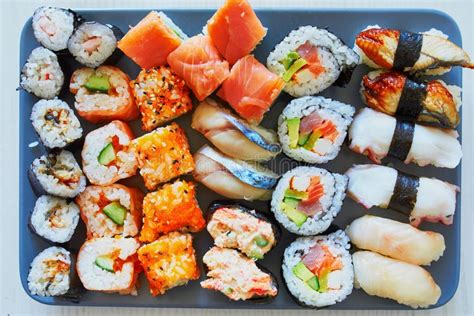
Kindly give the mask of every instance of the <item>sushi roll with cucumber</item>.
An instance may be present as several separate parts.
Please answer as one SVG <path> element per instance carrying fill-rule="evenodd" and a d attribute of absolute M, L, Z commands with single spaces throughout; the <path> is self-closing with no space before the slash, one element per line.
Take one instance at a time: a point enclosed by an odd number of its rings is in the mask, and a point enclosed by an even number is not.
<path fill-rule="evenodd" d="M 307 96 L 316 94 L 324 90 L 333 84 L 344 85 L 349 82 L 354 68 L 359 64 L 359 56 L 351 49 L 347 46 L 334 34 L 326 30 L 311 26 L 304 26 L 292 31 L 283 41 L 276 46 L 273 52 L 268 56 L 267 63 L 268 68 L 273 72 L 281 76 L 286 83 L 284 91 L 295 97 Z"/>
<path fill-rule="evenodd" d="M 302 97 L 291 101 L 284 109 L 278 120 L 278 135 L 285 154 L 293 159 L 310 163 L 325 163 L 335 158 L 339 152 L 347 133 L 348 127 L 351 123 L 355 110 L 353 106 L 322 97 Z"/>
<path fill-rule="evenodd" d="M 51 51 L 42 47 L 36 47 L 31 53 L 22 69 L 21 76 L 21 80 L 20 84 L 22 88 L 40 98 L 45 99 L 52 99 L 58 95 L 64 83 L 64 74 L 59 63 L 56 55 Z"/>
<path fill-rule="evenodd" d="M 130 143 L 134 137 L 130 128 L 126 123 L 116 120 L 91 132 L 86 136 L 82 152 L 82 160 L 84 173 L 92 184 L 101 185 L 108 185 L 114 183 L 119 180 L 130 177 L 136 174 L 138 165 L 135 155 L 129 148 Z"/>
<path fill-rule="evenodd" d="M 85 189 L 86 183 L 86 179 L 79 165 L 71 152 L 63 150 L 58 153 L 46 154 L 34 160 L 30 166 L 29 177 L 34 192 L 38 195 L 48 194 L 60 197 L 69 198 L 73 198 Z"/>
<path fill-rule="evenodd" d="M 302 237 L 297 239 L 287 247 L 283 255 L 282 272 L 285 282 L 290 293 L 298 303 L 306 307 L 318 308 L 335 304 L 344 300 L 352 292 L 354 275 L 351 256 L 348 250 L 350 247 L 349 239 L 343 231 L 340 230 L 326 236 Z"/>
<path fill-rule="evenodd" d="M 73 202 L 69 202 L 63 199 L 47 195 L 42 195 L 37 200 L 33 211 L 31 215 L 29 224 L 31 229 L 39 236 L 54 243 L 65 243 L 70 241 L 74 233 L 79 221 L 79 207 Z"/>
<path fill-rule="evenodd" d="M 31 121 L 34 128 L 44 145 L 49 148 L 63 148 L 72 143 L 76 140 L 82 137 L 83 130 L 79 121 L 74 113 L 67 103 L 59 99 L 47 100 L 43 99 L 34 104 L 30 118 Z"/>
<path fill-rule="evenodd" d="M 315 235 L 325 231 L 330 225 L 341 209 L 347 184 L 347 177 L 339 174 L 333 173 L 321 168 L 301 166 L 293 169 L 285 173 L 279 181 L 272 196 L 271 209 L 278 221 L 288 230 L 293 233 L 300 235 Z"/>

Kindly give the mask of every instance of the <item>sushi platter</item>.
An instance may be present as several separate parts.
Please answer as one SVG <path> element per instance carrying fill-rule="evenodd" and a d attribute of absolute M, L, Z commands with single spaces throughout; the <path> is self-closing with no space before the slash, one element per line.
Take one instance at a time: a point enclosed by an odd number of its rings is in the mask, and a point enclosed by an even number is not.
<path fill-rule="evenodd" d="M 450 17 L 440 11 L 408 10 L 253 9 L 248 0 L 225 0 L 217 10 L 79 10 L 40 6 L 25 24 L 20 39 L 20 253 L 19 264 L 21 283 L 31 298 L 46 305 L 85 306 L 262 309 L 423 309 L 444 306 L 455 294 L 460 274 L 462 69 L 474 69 L 474 63 L 462 48 L 460 29 Z"/>

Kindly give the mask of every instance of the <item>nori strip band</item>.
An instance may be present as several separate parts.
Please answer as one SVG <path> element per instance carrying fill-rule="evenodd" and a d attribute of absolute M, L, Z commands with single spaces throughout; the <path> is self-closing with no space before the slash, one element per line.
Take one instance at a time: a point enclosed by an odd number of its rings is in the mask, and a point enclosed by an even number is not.
<path fill-rule="evenodd" d="M 423 35 L 418 33 L 414 33 L 407 31 L 400 30 L 400 33 L 397 48 L 395 52 L 393 65 L 393 69 L 403 71 L 405 67 L 411 67 L 415 64 L 419 57 L 421 52 L 422 45 L 423 39 Z"/>
<path fill-rule="evenodd" d="M 407 78 L 406 78 L 405 82 L 398 105 L 396 112 L 396 116 L 406 120 L 412 121 L 416 120 L 423 109 L 422 103 L 425 99 L 427 94 L 426 85 L 422 83 L 418 83 Z"/>
<path fill-rule="evenodd" d="M 395 185 L 393 193 L 389 203 L 388 208 L 396 210 L 409 215 L 413 209 L 417 200 L 417 196 L 419 184 L 419 177 L 411 175 L 398 171 Z"/>
<path fill-rule="evenodd" d="M 396 125 L 392 139 L 389 149 L 388 154 L 403 161 L 405 160 L 411 148 L 412 142 L 413 142 L 414 132 L 415 127 L 414 123 L 397 120 Z"/>

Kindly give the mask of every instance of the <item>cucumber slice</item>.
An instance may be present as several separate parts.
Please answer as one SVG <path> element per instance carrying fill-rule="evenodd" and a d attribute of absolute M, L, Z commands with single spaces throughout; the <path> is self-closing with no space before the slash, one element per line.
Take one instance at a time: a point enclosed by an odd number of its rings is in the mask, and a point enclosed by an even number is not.
<path fill-rule="evenodd" d="M 311 133 L 307 133 L 309 134 L 300 134 L 298 140 L 298 145 L 300 146 L 304 146 L 310 137 Z"/>
<path fill-rule="evenodd" d="M 84 86 L 86 88 L 90 91 L 93 92 L 100 92 L 107 93 L 110 88 L 110 85 L 108 77 L 104 76 L 98 76 L 94 74 L 90 77 L 88 79 Z"/>
<path fill-rule="evenodd" d="M 112 143 L 108 143 L 101 151 L 99 154 L 98 159 L 99 163 L 103 165 L 107 165 L 116 159 L 115 151 Z"/>
<path fill-rule="evenodd" d="M 309 138 L 305 144 L 304 144 L 303 148 L 307 150 L 309 150 L 313 149 L 313 148 L 316 143 L 320 138 L 321 137 L 321 133 L 319 131 L 315 131 L 313 132 L 312 132 Z"/>
<path fill-rule="evenodd" d="M 268 241 L 267 239 L 260 235 L 256 237 L 254 238 L 256 239 L 254 239 L 257 246 L 262 247 L 263 247 L 267 246 L 269 242 Z"/>
<path fill-rule="evenodd" d="M 304 200 L 308 198 L 308 192 L 299 191 L 290 189 L 288 188 L 285 192 L 284 197 L 287 198 L 291 198 L 299 200 Z"/>
<path fill-rule="evenodd" d="M 115 201 L 114 201 L 103 208 L 103 212 L 116 224 L 119 225 L 123 225 L 126 216 L 127 210 L 126 208 L 122 206 L 119 202 Z"/>
<path fill-rule="evenodd" d="M 290 207 L 295 208 L 297 207 L 300 201 L 301 200 L 289 197 L 285 197 L 283 201 L 284 203 Z"/>
<path fill-rule="evenodd" d="M 106 271 L 114 273 L 115 272 L 113 268 L 114 264 L 114 260 L 108 256 L 100 256 L 98 257 L 97 257 L 94 263 L 100 268 Z"/>
<path fill-rule="evenodd" d="M 318 291 L 320 287 L 319 284 L 319 282 L 317 276 L 314 276 L 314 277 L 306 281 L 306 284 L 313 289 L 313 290 Z"/>

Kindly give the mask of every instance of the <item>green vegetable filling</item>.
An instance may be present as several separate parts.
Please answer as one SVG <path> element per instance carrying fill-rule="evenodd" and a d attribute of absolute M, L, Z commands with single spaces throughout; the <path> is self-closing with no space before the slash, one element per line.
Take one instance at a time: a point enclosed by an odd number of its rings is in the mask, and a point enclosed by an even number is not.
<path fill-rule="evenodd" d="M 116 159 L 115 151 L 112 143 L 108 143 L 101 151 L 99 154 L 98 159 L 99 163 L 103 165 L 107 165 L 109 164 Z"/>
<path fill-rule="evenodd" d="M 114 264 L 114 260 L 108 256 L 104 255 L 106 256 L 101 256 L 97 257 L 94 263 L 100 268 L 106 271 L 111 272 L 115 272 L 113 268 Z"/>
<path fill-rule="evenodd" d="M 94 74 L 94 75 L 90 76 L 86 82 L 84 86 L 86 88 L 90 91 L 93 92 L 97 92 L 106 93 L 110 90 L 110 85 L 109 80 L 107 76 L 98 76 Z"/>
<path fill-rule="evenodd" d="M 299 133 L 300 122 L 300 118 L 289 118 L 291 119 L 287 119 L 287 125 L 290 142 L 289 144 L 290 148 L 296 148 L 298 143 Z"/>
<path fill-rule="evenodd" d="M 282 78 L 285 82 L 289 82 L 295 73 L 308 63 L 307 62 L 307 61 L 302 58 L 299 58 L 286 70 L 282 77 Z"/>
<path fill-rule="evenodd" d="M 127 213 L 127 209 L 118 202 L 114 201 L 103 208 L 103 212 L 116 224 L 119 225 L 123 225 Z"/>

